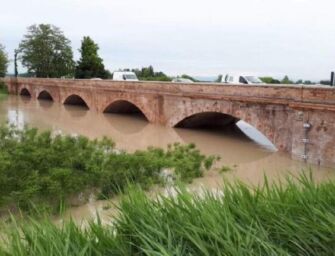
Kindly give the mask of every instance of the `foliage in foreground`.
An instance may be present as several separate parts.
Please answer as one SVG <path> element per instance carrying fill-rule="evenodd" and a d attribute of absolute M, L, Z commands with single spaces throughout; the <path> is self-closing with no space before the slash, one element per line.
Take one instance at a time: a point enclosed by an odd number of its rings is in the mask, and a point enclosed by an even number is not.
<path fill-rule="evenodd" d="M 121 201 L 119 208 L 119 216 L 112 225 L 104 226 L 100 223 L 92 223 L 86 228 L 76 226 L 73 222 L 67 222 L 61 227 L 56 226 L 49 221 L 38 222 L 34 221 L 20 225 L 14 223 L 2 245 L 3 254 L 8 255 L 147 255 L 334 255 L 335 247 L 335 182 L 329 182 L 317 185 L 310 179 L 302 176 L 299 185 L 290 181 L 285 185 L 276 185 L 270 186 L 266 184 L 260 188 L 251 189 L 245 185 L 241 184 L 226 185 L 221 194 L 207 192 L 201 196 L 192 195 L 180 189 L 176 197 L 159 197 L 155 200 L 150 199 L 138 190 L 133 191 Z"/>
<path fill-rule="evenodd" d="M 0 207 L 8 206 L 26 209 L 33 203 L 39 205 L 45 204 L 46 207 L 57 206 L 69 197 L 90 189 L 94 189 L 98 191 L 105 197 L 111 196 L 122 191 L 130 184 L 138 184 L 147 189 L 150 185 L 164 182 L 161 171 L 166 168 L 174 170 L 175 175 L 184 181 L 189 181 L 196 177 L 202 176 L 204 170 L 209 169 L 214 161 L 214 157 L 205 157 L 192 145 L 172 145 L 166 150 L 155 148 L 151 148 L 133 153 L 120 152 L 115 149 L 113 143 L 107 138 L 91 141 L 83 136 L 72 136 L 54 135 L 50 132 L 39 133 L 36 129 L 28 129 L 20 130 L 3 125 L 0 129 Z"/>

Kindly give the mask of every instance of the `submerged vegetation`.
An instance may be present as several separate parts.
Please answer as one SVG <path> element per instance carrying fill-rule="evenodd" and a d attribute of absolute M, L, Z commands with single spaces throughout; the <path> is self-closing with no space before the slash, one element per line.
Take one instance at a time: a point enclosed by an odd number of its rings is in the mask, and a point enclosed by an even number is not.
<path fill-rule="evenodd" d="M 288 180 L 284 185 L 269 185 L 266 181 L 264 187 L 250 188 L 243 184 L 226 184 L 221 193 L 208 192 L 201 196 L 191 194 L 180 188 L 175 197 L 166 197 L 160 196 L 154 200 L 148 198 L 144 193 L 137 189 L 133 190 L 121 200 L 119 207 L 119 216 L 109 225 L 103 226 L 99 220 L 85 228 L 78 226 L 72 221 L 66 222 L 60 227 L 48 221 L 30 221 L 26 223 L 17 224 L 14 220 L 4 237 L 1 247 L 2 255 L 113 255 L 333 255 L 335 250 L 335 183 L 330 181 L 320 184 L 315 184 L 312 179 L 302 176 L 299 183 Z"/>
<path fill-rule="evenodd" d="M 62 203 L 68 203 L 68 199 L 82 192 L 94 190 L 99 197 L 109 197 L 123 191 L 130 184 L 137 184 L 145 189 L 154 184 L 164 183 L 164 177 L 161 172 L 167 169 L 171 171 L 176 179 L 188 182 L 194 178 L 202 176 L 205 170 L 211 168 L 215 158 L 202 155 L 193 145 L 184 145 L 176 144 L 172 145 L 166 150 L 155 148 L 129 153 L 117 151 L 112 141 L 106 138 L 92 141 L 82 136 L 74 136 L 56 135 L 49 132 L 40 133 L 35 129 L 26 128 L 22 130 L 9 126 L 0 126 L 0 206 L 5 212 L 7 208 L 28 210 L 32 205 L 49 209 L 55 209 Z"/>

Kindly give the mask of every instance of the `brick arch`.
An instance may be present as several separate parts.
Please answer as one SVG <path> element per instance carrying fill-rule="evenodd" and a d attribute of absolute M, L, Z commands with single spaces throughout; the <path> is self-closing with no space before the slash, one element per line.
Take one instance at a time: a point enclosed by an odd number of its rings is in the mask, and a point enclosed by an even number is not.
<path fill-rule="evenodd" d="M 67 104 L 72 105 L 86 105 L 88 109 L 91 109 L 91 103 L 86 96 L 80 93 L 68 93 L 63 97 L 62 104 L 67 105 Z"/>
<path fill-rule="evenodd" d="M 227 118 L 227 123 L 236 122 L 241 119 L 255 128 L 270 140 L 278 149 L 282 150 L 286 150 L 286 145 L 282 145 L 276 142 L 281 140 L 277 138 L 281 135 L 277 132 L 276 128 L 278 120 L 274 120 L 275 115 L 270 107 L 264 109 L 264 106 L 254 105 L 249 105 L 244 103 L 238 102 L 217 101 L 215 102 L 198 102 L 194 103 L 184 102 L 184 105 L 181 109 L 179 105 L 179 110 L 175 111 L 167 121 L 168 126 L 173 127 L 177 127 L 182 121 L 187 119 L 198 114 L 203 115 L 207 113 L 221 114 L 226 117 L 231 117 L 230 121 Z"/>
<path fill-rule="evenodd" d="M 20 87 L 19 95 L 32 97 L 33 95 L 31 91 L 26 87 L 22 87 L 21 89 Z"/>
<path fill-rule="evenodd" d="M 55 99 L 55 98 L 49 90 L 48 90 L 42 89 L 44 90 L 40 90 L 37 94 L 37 99 L 49 100 L 54 101 Z"/>
<path fill-rule="evenodd" d="M 138 113 L 138 110 L 149 122 L 153 122 L 153 121 L 150 114 L 146 111 L 146 107 L 149 107 L 137 101 L 130 100 L 126 98 L 118 98 L 116 99 L 115 99 L 104 107 L 103 110 L 104 113 Z M 113 111 L 109 108 L 113 108 L 114 107 Z"/>

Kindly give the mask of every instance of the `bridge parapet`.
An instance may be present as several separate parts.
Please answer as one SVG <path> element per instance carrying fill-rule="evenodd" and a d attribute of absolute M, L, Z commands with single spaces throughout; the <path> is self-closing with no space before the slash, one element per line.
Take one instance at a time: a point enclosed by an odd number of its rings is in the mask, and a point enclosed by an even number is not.
<path fill-rule="evenodd" d="M 106 80 L 64 79 L 30 78 L 18 78 L 16 79 L 6 78 L 5 81 L 13 86 L 17 83 L 18 85 L 37 86 L 50 86 L 62 88 L 80 88 L 88 90 L 93 89 L 102 89 L 110 91 L 122 91 L 126 92 L 133 91 L 144 93 L 158 93 L 161 95 L 186 96 L 207 98 L 212 99 L 242 98 L 246 101 L 253 101 L 263 99 L 266 104 L 269 100 L 281 104 L 288 104 L 291 102 L 317 103 L 327 105 L 331 105 L 335 104 L 335 88 L 328 86 L 311 86 L 289 85 L 240 85 L 209 83 L 196 83 L 190 84 L 163 82 L 152 82 L 148 81 L 142 82 L 133 82 Z"/>

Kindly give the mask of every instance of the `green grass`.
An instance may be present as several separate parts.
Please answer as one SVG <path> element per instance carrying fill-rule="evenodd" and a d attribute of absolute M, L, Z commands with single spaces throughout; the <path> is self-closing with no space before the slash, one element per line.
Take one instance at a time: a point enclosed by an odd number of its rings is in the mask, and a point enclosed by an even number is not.
<path fill-rule="evenodd" d="M 263 187 L 252 188 L 240 183 L 226 184 L 221 194 L 217 194 L 208 192 L 201 196 L 193 195 L 180 188 L 176 197 L 159 197 L 155 200 L 149 199 L 141 190 L 132 190 L 128 195 L 124 196 L 119 206 L 120 214 L 109 226 L 104 226 L 99 222 L 91 223 L 89 227 L 79 227 L 71 221 L 65 223 L 60 228 L 48 221 L 30 221 L 20 225 L 13 222 L 1 246 L 3 255 L 36 255 L 188 255 L 334 255 L 335 249 L 335 182 L 317 184 L 307 177 L 303 175 L 298 183 L 290 180 L 283 185 L 278 183 L 270 186 L 267 181 Z"/>
<path fill-rule="evenodd" d="M 202 176 L 204 171 L 212 167 L 214 157 L 205 157 L 192 145 L 182 145 L 178 144 L 170 145 L 168 149 L 150 148 L 133 153 L 121 152 L 117 151 L 113 142 L 107 138 L 92 141 L 82 136 L 53 135 L 50 131 L 41 133 L 34 129 L 25 129 L 21 130 L 8 126 L 0 126 L 0 206 L 5 213 L 7 208 L 29 210 L 33 204 L 39 208 L 54 210 L 62 203 L 70 205 L 69 197 L 76 197 L 80 192 L 93 191 L 101 198 L 111 197 L 125 190 L 129 184 L 138 184 L 146 190 L 154 184 L 164 184 L 164 179 L 161 175 L 162 170 L 168 168 L 173 170 L 176 178 L 188 183 L 194 178 Z"/>

